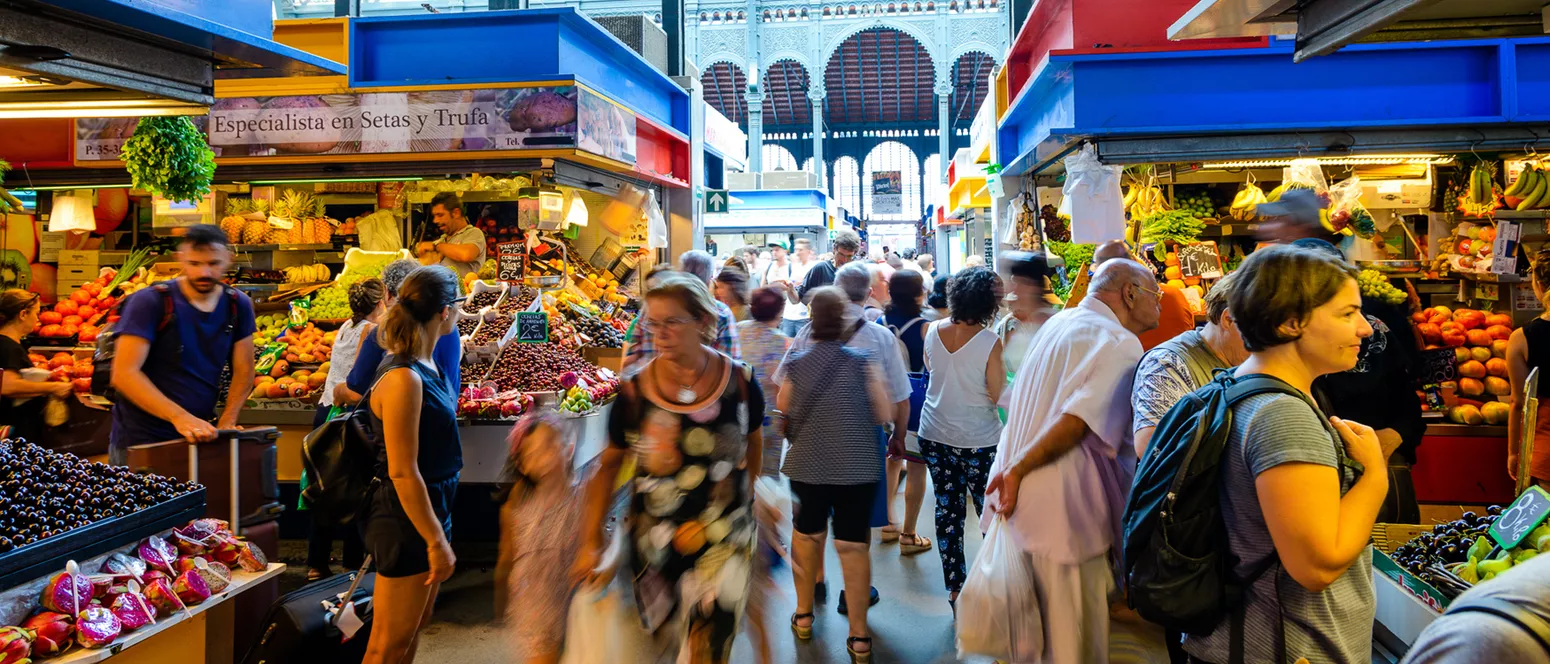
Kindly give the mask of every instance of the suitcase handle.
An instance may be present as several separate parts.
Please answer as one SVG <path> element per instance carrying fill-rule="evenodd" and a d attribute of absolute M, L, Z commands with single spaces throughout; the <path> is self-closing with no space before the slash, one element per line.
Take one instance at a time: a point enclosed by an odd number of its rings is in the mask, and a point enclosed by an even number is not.
<path fill-rule="evenodd" d="M 213 444 L 224 442 L 228 443 L 230 458 L 228 465 L 230 474 L 230 524 L 234 529 L 240 525 L 239 474 L 240 440 L 245 436 L 256 437 L 278 437 L 278 428 L 271 426 L 248 429 L 219 429 L 215 438 L 209 441 L 191 443 L 183 439 L 133 446 L 142 449 L 182 444 L 189 446 L 188 465 L 190 482 L 198 482 L 198 455 L 193 448 L 199 445 Z"/>

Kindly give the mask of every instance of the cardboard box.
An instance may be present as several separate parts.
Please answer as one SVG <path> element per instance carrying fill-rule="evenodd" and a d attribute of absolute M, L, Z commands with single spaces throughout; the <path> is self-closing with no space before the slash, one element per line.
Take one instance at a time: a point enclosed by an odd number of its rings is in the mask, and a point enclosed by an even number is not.
<path fill-rule="evenodd" d="M 1429 584 L 1416 577 L 1390 557 L 1394 550 L 1423 532 L 1429 532 L 1433 528 L 1423 525 L 1376 523 L 1373 528 L 1373 565 L 1376 571 L 1389 578 L 1439 614 L 1449 606 L 1451 599 Z"/>
<path fill-rule="evenodd" d="M 60 264 L 57 273 L 57 282 L 61 288 L 67 283 L 77 284 L 95 280 L 99 274 L 99 268 L 94 265 L 70 265 Z"/>
<path fill-rule="evenodd" d="M 100 265 L 101 253 L 99 250 L 73 250 L 61 249 L 58 253 L 58 262 L 61 267 L 68 265 L 77 266 L 90 266 L 94 268 Z"/>

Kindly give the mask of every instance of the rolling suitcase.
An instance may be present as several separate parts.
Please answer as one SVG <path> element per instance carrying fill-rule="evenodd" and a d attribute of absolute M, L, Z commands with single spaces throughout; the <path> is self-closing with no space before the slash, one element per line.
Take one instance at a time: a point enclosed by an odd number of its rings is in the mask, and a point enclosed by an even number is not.
<path fill-rule="evenodd" d="M 241 661 L 245 664 L 275 664 L 295 662 L 326 662 L 330 664 L 349 664 L 363 659 L 369 639 L 372 623 L 371 601 L 376 573 L 365 573 L 372 561 L 369 556 L 361 570 L 341 574 L 313 583 L 280 597 L 270 609 L 262 624 L 262 635 Z M 363 624 L 347 641 L 336 623 L 337 616 L 346 595 L 355 603 L 357 616 Z"/>
<path fill-rule="evenodd" d="M 133 446 L 128 449 L 129 468 L 137 472 L 152 472 L 186 481 L 198 481 L 207 488 L 207 515 L 231 521 L 234 529 L 274 520 L 284 508 L 279 501 L 276 442 L 280 434 L 274 426 L 248 429 L 218 431 L 217 440 L 195 446 L 197 453 L 191 461 L 189 451 L 190 445 L 182 440 Z M 233 511 L 232 503 L 235 496 L 239 508 Z M 234 458 L 238 473 L 232 472 Z"/>

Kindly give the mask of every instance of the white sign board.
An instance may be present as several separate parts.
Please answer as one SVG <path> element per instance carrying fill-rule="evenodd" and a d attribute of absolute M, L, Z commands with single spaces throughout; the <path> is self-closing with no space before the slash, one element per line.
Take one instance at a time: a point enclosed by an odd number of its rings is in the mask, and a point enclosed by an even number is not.
<path fill-rule="evenodd" d="M 1515 222 L 1499 221 L 1497 225 L 1497 234 L 1492 246 L 1493 257 L 1490 270 L 1493 274 L 1514 274 L 1516 270 L 1516 250 L 1520 236 L 1520 226 Z"/>
<path fill-rule="evenodd" d="M 722 155 L 726 162 L 725 167 L 738 170 L 747 168 L 747 136 L 737 125 L 709 104 L 705 103 L 704 143 Z"/>

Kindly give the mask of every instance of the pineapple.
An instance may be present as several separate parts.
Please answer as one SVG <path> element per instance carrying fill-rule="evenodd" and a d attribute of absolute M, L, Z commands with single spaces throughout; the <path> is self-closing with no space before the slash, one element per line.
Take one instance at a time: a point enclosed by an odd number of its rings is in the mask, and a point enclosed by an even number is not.
<path fill-rule="evenodd" d="M 289 242 L 289 231 L 283 229 L 273 228 L 268 228 L 266 224 L 267 230 L 263 239 L 263 243 L 268 244 L 285 244 Z"/>
<path fill-rule="evenodd" d="M 307 242 L 310 237 L 305 234 L 307 220 L 294 220 L 292 226 L 287 232 L 288 242 L 292 244 L 299 244 Z"/>
<path fill-rule="evenodd" d="M 240 243 L 243 238 L 243 233 L 245 226 L 245 220 L 239 216 L 226 216 L 220 221 L 219 226 L 226 235 L 229 243 L 234 244 Z"/>
<path fill-rule="evenodd" d="M 252 220 L 246 222 L 242 232 L 242 242 L 248 244 L 254 244 L 263 243 L 269 228 L 267 222 Z"/>
<path fill-rule="evenodd" d="M 319 244 L 327 244 L 332 242 L 333 228 L 329 220 L 325 218 L 317 218 L 315 226 L 313 230 L 312 242 Z"/>

